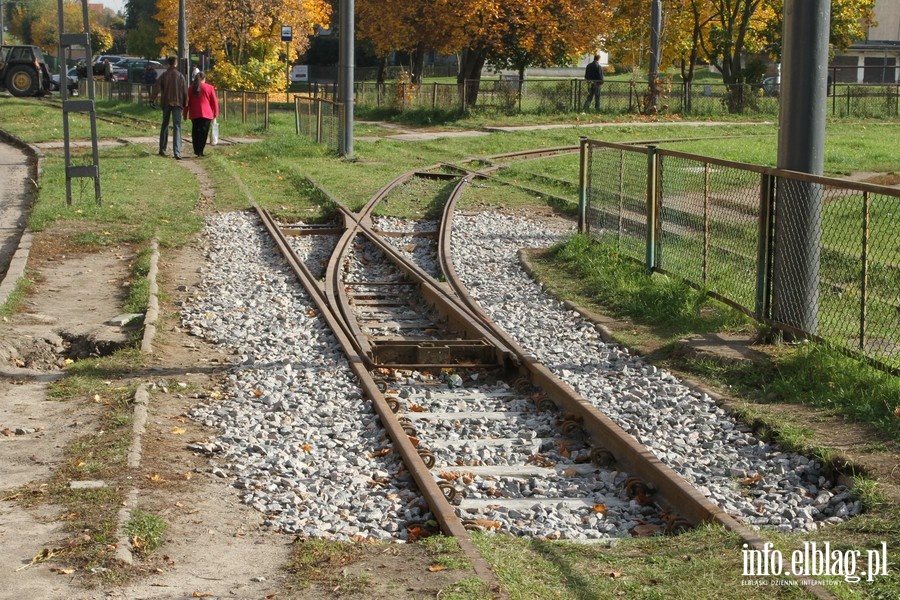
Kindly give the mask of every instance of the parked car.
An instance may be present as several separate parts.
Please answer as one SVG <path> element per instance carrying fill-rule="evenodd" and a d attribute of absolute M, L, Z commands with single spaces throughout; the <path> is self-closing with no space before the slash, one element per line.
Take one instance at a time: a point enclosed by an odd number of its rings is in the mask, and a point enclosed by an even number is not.
<path fill-rule="evenodd" d="M 50 91 L 51 85 L 49 70 L 39 47 L 30 45 L 2 45 L 0 49 L 0 87 L 6 88 L 11 94 L 18 97 L 43 95 Z"/>
<path fill-rule="evenodd" d="M 109 55 L 101 54 L 95 56 L 91 62 L 91 72 L 94 77 L 102 77 L 104 74 L 104 60 L 108 59 L 111 64 L 114 67 L 123 61 L 133 58 L 119 55 Z M 87 77 L 88 69 L 86 63 L 82 62 L 77 65 L 77 73 L 79 77 Z"/>
<path fill-rule="evenodd" d="M 79 79 L 76 66 L 68 69 L 66 73 L 67 87 L 70 93 L 78 93 Z M 60 91 L 60 77 L 58 72 L 56 72 L 51 75 L 51 90 L 56 91 Z"/>
<path fill-rule="evenodd" d="M 160 61 L 144 59 L 127 59 L 115 65 L 123 67 L 127 70 L 128 76 L 128 80 L 134 83 L 143 83 L 143 74 L 148 62 L 157 73 L 158 77 L 165 69 Z"/>

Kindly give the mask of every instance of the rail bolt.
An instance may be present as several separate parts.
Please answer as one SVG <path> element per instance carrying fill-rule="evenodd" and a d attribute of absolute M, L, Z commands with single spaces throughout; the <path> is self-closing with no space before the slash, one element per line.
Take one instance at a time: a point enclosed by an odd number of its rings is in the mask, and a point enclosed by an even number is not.
<path fill-rule="evenodd" d="M 388 406 L 392 412 L 396 414 L 400 408 L 400 404 L 399 400 L 395 397 L 386 397 L 385 400 Z"/>
<path fill-rule="evenodd" d="M 429 470 L 434 466 L 436 461 L 434 455 L 430 451 L 426 449 L 421 448 L 416 451 L 425 464 L 425 465 Z"/>
<path fill-rule="evenodd" d="M 683 517 L 674 515 L 670 515 L 666 520 L 666 524 L 665 531 L 667 534 L 674 535 L 682 533 L 691 530 L 693 527 L 689 521 Z"/>
<path fill-rule="evenodd" d="M 648 497 L 651 493 L 651 487 L 637 477 L 630 477 L 624 482 L 624 487 L 629 496 L 633 498 L 638 497 Z"/>
<path fill-rule="evenodd" d="M 447 501 L 452 503 L 456 498 L 458 493 L 455 487 L 450 483 L 446 481 L 439 481 L 437 484 L 439 488 L 442 492 Z"/>
<path fill-rule="evenodd" d="M 590 456 L 592 464 L 602 467 L 610 467 L 615 464 L 616 460 L 614 454 L 605 448 L 596 447 L 591 450 Z"/>
<path fill-rule="evenodd" d="M 546 411 L 550 411 L 556 409 L 556 404 L 552 400 L 546 393 L 543 392 L 534 397 L 534 402 L 536 406 L 539 410 Z"/>
<path fill-rule="evenodd" d="M 561 425 L 561 429 L 564 435 L 575 438 L 579 438 L 584 436 L 581 419 L 570 415 L 564 418 Z"/>

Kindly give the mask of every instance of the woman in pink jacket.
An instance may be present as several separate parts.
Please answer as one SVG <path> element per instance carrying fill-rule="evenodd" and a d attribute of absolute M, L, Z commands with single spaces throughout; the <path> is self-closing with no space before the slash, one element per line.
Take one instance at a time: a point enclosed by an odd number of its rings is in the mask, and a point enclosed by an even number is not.
<path fill-rule="evenodd" d="M 192 120 L 192 141 L 193 151 L 196 156 L 203 157 L 212 121 L 217 118 L 219 112 L 216 91 L 212 85 L 205 82 L 205 74 L 201 71 L 194 76 L 188 94 L 188 100 L 183 112 L 183 116 Z"/>

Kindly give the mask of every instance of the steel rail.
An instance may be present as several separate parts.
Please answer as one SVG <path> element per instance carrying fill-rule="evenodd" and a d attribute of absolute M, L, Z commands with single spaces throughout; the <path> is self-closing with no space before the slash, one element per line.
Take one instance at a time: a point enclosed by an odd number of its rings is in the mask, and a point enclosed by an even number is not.
<path fill-rule="evenodd" d="M 429 508 L 445 534 L 455 537 L 461 549 L 472 563 L 474 572 L 496 592 L 500 590 L 497 578 L 474 544 L 469 533 L 425 464 L 385 397 L 378 384 L 372 377 L 363 358 L 356 350 L 339 318 L 332 309 L 325 294 L 309 270 L 297 256 L 269 213 L 254 203 L 254 207 L 263 224 L 299 281 L 310 295 L 321 315 L 333 332 L 341 346 L 351 370 L 357 378 L 364 393 L 369 400 L 414 481 L 428 504 Z"/>
<path fill-rule="evenodd" d="M 464 178 L 447 200 L 442 217 L 438 243 L 440 247 L 438 254 L 442 272 L 448 284 L 455 289 L 456 295 L 519 359 L 520 371 L 536 386 L 542 389 L 560 409 L 578 421 L 599 447 L 611 453 L 617 467 L 639 477 L 660 507 L 673 515 L 672 523 L 677 525 L 679 516 L 692 526 L 707 522 L 718 523 L 739 536 L 748 546 L 763 551 L 767 542 L 754 531 L 727 513 L 700 493 L 688 482 L 591 403 L 579 394 L 524 349 L 509 335 L 492 321 L 479 305 L 467 292 L 457 274 L 452 260 L 451 241 L 453 217 L 468 178 Z M 816 598 L 833 599 L 833 595 L 809 577 L 796 577 Z"/>

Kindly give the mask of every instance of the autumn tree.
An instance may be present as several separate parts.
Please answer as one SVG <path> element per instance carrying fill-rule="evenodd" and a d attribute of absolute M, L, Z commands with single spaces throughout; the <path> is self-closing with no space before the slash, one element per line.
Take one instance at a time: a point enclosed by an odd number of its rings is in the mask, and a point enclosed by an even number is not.
<path fill-rule="evenodd" d="M 420 83 L 424 69 L 424 57 L 430 50 L 446 54 L 456 52 L 462 44 L 461 30 L 451 21 L 460 15 L 459 10 L 464 3 L 453 1 L 428 2 L 421 0 L 393 0 L 390 11 L 386 11 L 382 0 L 356 0 L 356 16 L 357 36 L 371 41 L 377 56 L 385 57 L 394 50 L 410 54 L 410 81 L 414 84 Z"/>
<path fill-rule="evenodd" d="M 48 55 L 56 55 L 59 47 L 58 5 L 56 0 L 33 0 L 29 2 L 12 5 L 9 9 L 8 30 L 25 44 L 39 45 Z M 111 9 L 104 8 L 90 11 L 92 41 L 93 51 L 104 51 L 112 45 L 113 38 L 110 29 L 120 26 L 122 21 Z M 84 31 L 81 2 L 77 0 L 66 0 L 63 4 L 64 25 L 67 32 L 79 32 Z"/>
<path fill-rule="evenodd" d="M 608 11 L 597 3 L 583 2 L 572 2 L 568 0 L 534 0 L 530 2 L 507 2 L 502 5 L 500 18 L 504 25 L 498 39 L 488 53 L 488 59 L 495 67 L 517 70 L 520 81 L 524 78 L 525 69 L 530 66 L 543 67 L 572 64 L 585 54 L 594 52 L 597 48 L 600 24 L 609 22 Z"/>
<path fill-rule="evenodd" d="M 162 51 L 161 43 L 156 40 L 160 37 L 160 24 L 155 17 L 157 11 L 156 6 L 156 0 L 128 0 L 126 7 L 125 27 L 127 31 L 126 40 L 126 47 L 129 54 L 151 58 L 161 57 Z"/>
<path fill-rule="evenodd" d="M 285 89 L 284 65 L 277 63 L 285 50 L 285 43 L 281 41 L 281 27 L 288 24 L 293 30 L 293 39 L 288 48 L 288 62 L 305 51 L 316 26 L 327 26 L 330 18 L 330 6 L 325 0 L 186 0 L 188 43 L 193 47 L 207 50 L 217 62 L 216 75 L 218 81 L 228 73 L 231 80 L 224 83 L 252 89 Z M 178 0 L 158 0 L 155 18 L 161 24 L 159 41 L 163 52 L 174 53 L 178 43 Z"/>

